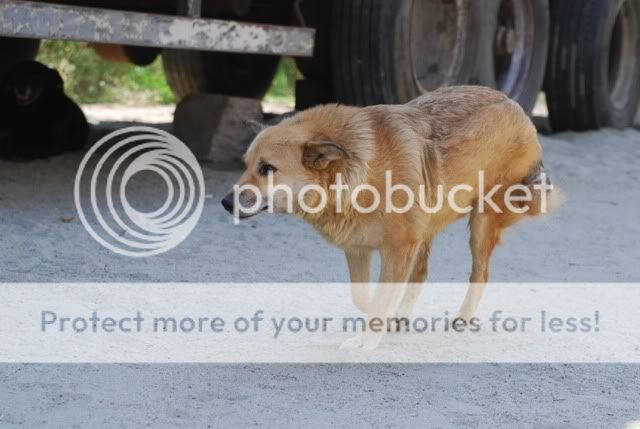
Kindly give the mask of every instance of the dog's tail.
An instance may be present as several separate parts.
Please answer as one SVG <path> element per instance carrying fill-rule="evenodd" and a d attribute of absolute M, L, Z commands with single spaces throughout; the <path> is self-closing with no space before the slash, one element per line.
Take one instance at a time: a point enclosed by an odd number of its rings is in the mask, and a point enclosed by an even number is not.
<path fill-rule="evenodd" d="M 528 188 L 531 193 L 532 198 L 520 203 L 520 207 L 528 207 L 526 214 L 532 216 L 542 215 L 550 212 L 561 206 L 565 200 L 564 195 L 558 187 L 552 184 L 548 174 L 545 169 L 541 159 L 532 167 L 529 174 L 523 179 L 522 184 Z"/>

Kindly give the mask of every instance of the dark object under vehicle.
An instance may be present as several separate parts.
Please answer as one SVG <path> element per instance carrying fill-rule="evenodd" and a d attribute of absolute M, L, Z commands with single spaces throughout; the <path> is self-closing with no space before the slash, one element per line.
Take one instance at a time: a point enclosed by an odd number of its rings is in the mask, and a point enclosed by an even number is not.
<path fill-rule="evenodd" d="M 80 107 L 64 94 L 63 80 L 58 72 L 35 61 L 24 61 L 11 68 L 5 75 L 0 84 L 0 157 L 15 160 L 30 160 L 58 155 L 68 151 L 79 150 L 85 145 L 88 135 L 88 123 Z"/>

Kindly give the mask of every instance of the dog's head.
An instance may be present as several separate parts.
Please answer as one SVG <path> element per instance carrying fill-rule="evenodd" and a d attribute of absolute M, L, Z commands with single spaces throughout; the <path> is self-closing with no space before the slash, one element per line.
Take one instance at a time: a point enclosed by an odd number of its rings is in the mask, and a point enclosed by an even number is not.
<path fill-rule="evenodd" d="M 339 175 L 347 187 L 364 179 L 371 154 L 372 128 L 367 118 L 360 114 L 359 108 L 330 105 L 308 110 L 286 119 L 277 125 L 262 129 L 251 144 L 244 157 L 246 169 L 232 191 L 221 201 L 225 209 L 239 218 L 248 218 L 268 209 L 273 212 L 298 214 L 317 213 L 322 209 L 331 205 L 330 187 Z"/>
<path fill-rule="evenodd" d="M 63 81 L 59 73 L 55 70 L 51 69 L 44 65 L 35 61 L 25 61 L 18 64 L 11 69 L 5 77 L 2 83 L 1 88 L 4 97 L 12 100 L 12 104 L 24 107 L 34 104 L 55 94 L 59 94 L 63 92 Z"/>
<path fill-rule="evenodd" d="M 246 169 L 232 191 L 228 193 L 222 201 L 223 208 L 241 219 L 251 217 L 265 210 L 281 213 L 298 213 L 301 199 L 306 205 L 312 205 L 319 197 L 320 189 L 327 190 L 328 180 L 342 170 L 351 157 L 349 151 L 337 142 L 313 128 L 306 126 L 306 122 L 295 117 L 278 125 L 266 128 L 259 132 L 244 156 Z"/>

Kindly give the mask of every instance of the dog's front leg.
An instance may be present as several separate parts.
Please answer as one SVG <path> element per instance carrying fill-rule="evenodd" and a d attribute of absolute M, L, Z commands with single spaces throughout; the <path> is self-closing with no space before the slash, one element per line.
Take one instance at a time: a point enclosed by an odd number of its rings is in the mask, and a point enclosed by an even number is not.
<path fill-rule="evenodd" d="M 393 316 L 398 307 L 403 295 L 407 280 L 412 271 L 417 252 L 417 246 L 412 244 L 400 247 L 386 248 L 381 249 L 381 269 L 379 283 L 369 306 L 366 331 L 362 335 L 349 339 L 342 344 L 340 348 L 355 348 L 376 349 L 388 328 L 389 319 Z"/>
<path fill-rule="evenodd" d="M 370 249 L 358 248 L 356 249 L 350 249 L 345 251 L 347 261 L 350 275 L 352 300 L 355 306 L 363 312 L 367 314 L 370 302 L 370 288 L 369 284 L 370 280 L 372 251 Z"/>
<path fill-rule="evenodd" d="M 408 279 L 408 283 L 405 289 L 404 295 L 397 312 L 398 318 L 404 318 L 410 321 L 413 317 L 414 308 L 422 291 L 428 272 L 428 259 L 431 245 L 430 241 L 425 241 L 418 249 L 412 272 Z"/>

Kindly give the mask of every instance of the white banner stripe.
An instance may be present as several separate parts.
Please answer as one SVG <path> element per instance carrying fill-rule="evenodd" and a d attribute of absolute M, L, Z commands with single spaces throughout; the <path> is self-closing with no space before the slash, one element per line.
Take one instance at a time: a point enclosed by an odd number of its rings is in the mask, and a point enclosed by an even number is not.
<path fill-rule="evenodd" d="M 453 327 L 452 321 L 467 288 L 466 284 L 427 284 L 413 318 L 401 327 L 403 332 L 387 334 L 377 350 L 339 350 L 340 344 L 364 326 L 372 327 L 351 303 L 348 284 L 299 283 L 243 284 L 226 283 L 196 284 L 169 283 L 165 284 L 0 284 L 3 305 L 0 311 L 0 362 L 114 363 L 119 362 L 159 363 L 339 362 L 431 362 L 472 363 L 488 362 L 577 363 L 640 363 L 640 284 L 602 283 L 561 284 L 553 283 L 489 283 L 476 320 L 465 327 Z"/>

